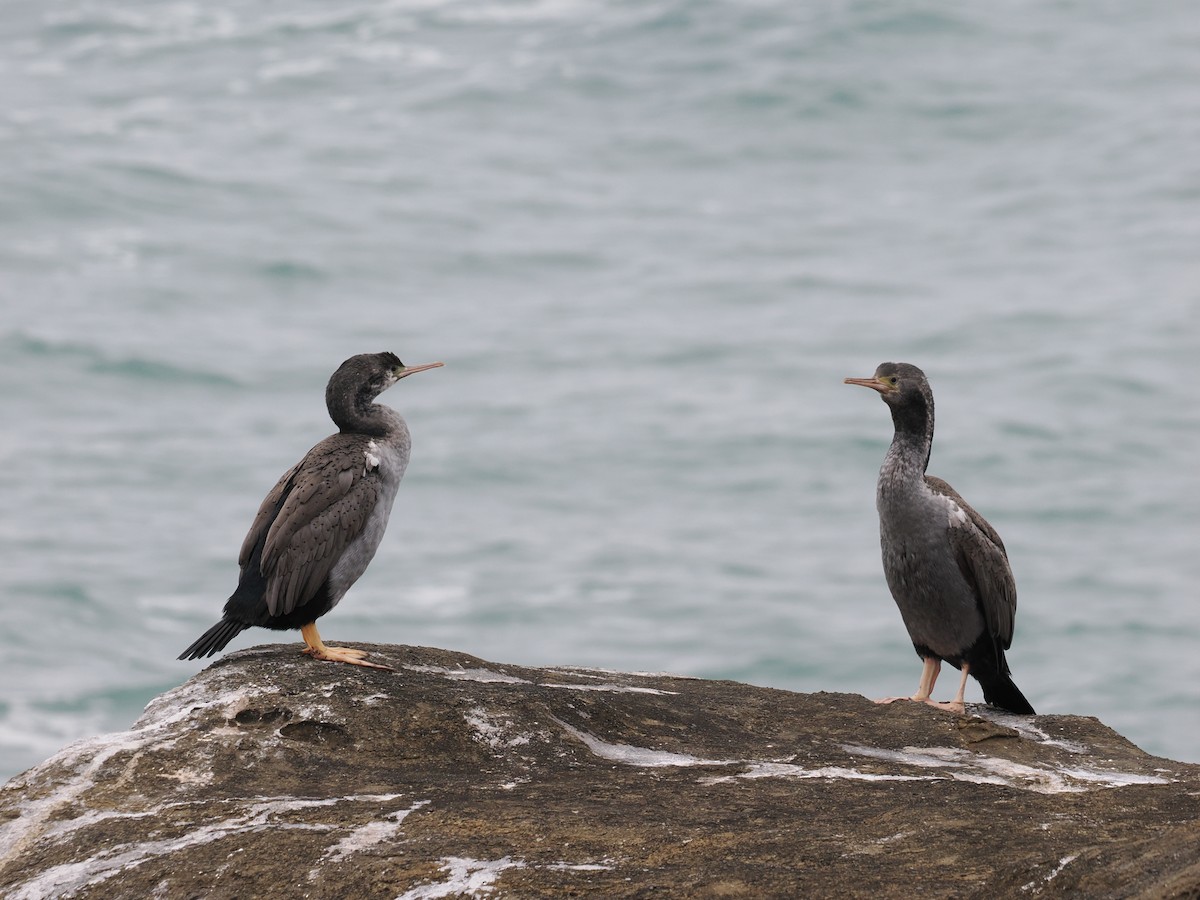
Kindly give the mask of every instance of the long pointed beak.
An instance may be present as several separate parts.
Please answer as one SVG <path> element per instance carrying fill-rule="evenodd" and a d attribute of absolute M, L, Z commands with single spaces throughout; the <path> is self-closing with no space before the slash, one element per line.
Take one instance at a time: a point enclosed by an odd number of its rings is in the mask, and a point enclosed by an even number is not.
<path fill-rule="evenodd" d="M 892 389 L 891 386 L 875 377 L 868 378 L 845 378 L 844 383 L 866 387 L 877 391 L 882 394 Z"/>
<path fill-rule="evenodd" d="M 430 369 L 441 367 L 445 364 L 441 361 L 412 366 L 405 366 L 397 372 L 397 379 L 403 378 L 409 375 Z"/>

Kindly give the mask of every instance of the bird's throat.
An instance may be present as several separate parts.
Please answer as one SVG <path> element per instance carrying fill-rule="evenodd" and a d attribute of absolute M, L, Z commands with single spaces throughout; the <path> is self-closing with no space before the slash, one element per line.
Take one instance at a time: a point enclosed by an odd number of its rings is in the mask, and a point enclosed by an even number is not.
<path fill-rule="evenodd" d="M 905 432 L 897 431 L 886 455 L 880 471 L 880 490 L 889 485 L 897 489 L 923 484 L 925 472 L 929 461 L 931 446 L 931 434 L 928 438 Z"/>

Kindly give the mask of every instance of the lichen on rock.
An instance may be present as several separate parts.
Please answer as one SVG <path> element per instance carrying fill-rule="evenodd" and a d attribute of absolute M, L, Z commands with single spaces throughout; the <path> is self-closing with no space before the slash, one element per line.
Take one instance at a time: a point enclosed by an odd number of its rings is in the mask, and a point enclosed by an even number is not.
<path fill-rule="evenodd" d="M 1183 896 L 1200 890 L 1200 767 L 1150 757 L 1094 719 L 1066 716 L 1017 717 L 974 706 L 961 718 L 917 704 L 878 706 L 855 694 L 804 694 L 676 676 L 518 667 L 428 648 L 361 645 L 395 672 L 311 661 L 292 646 L 272 645 L 231 654 L 152 702 L 130 730 L 78 742 L 0 787 L 0 896 L 137 898 L 206 896 L 412 898 L 470 896 L 554 897 L 731 896 Z"/>

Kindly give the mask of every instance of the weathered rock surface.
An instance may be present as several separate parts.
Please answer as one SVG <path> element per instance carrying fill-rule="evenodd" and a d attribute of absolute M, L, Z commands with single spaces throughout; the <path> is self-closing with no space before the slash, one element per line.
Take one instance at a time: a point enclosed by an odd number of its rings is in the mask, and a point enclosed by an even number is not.
<path fill-rule="evenodd" d="M 879 707 L 854 694 L 796 694 L 726 682 L 576 669 L 529 669 L 421 647 L 367 646 L 375 659 L 397 667 L 391 672 L 310 661 L 291 644 L 256 648 L 227 656 L 182 686 L 156 699 L 130 731 L 76 743 L 0 788 L 0 897 L 206 898 L 665 897 L 1200 897 L 1200 767 L 1150 757 L 1094 719 L 1050 715 L 1027 720 L 978 708 L 962 719 L 915 703 Z"/>

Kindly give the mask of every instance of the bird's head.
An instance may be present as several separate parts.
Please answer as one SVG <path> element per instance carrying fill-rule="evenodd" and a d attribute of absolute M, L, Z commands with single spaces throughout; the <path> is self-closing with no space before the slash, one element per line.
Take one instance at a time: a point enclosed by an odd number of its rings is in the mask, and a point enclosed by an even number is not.
<path fill-rule="evenodd" d="M 376 397 L 399 380 L 414 373 L 442 366 L 442 361 L 407 367 L 393 352 L 354 355 L 343 362 L 329 380 L 326 391 L 326 401 L 331 411 L 349 404 L 361 408 L 373 402 Z"/>
<path fill-rule="evenodd" d="M 845 378 L 844 383 L 867 387 L 877 391 L 885 402 L 893 408 L 903 407 L 917 402 L 926 401 L 928 406 L 932 406 L 932 398 L 927 378 L 921 369 L 911 364 L 886 362 L 878 366 L 873 376 L 869 378 Z"/>
<path fill-rule="evenodd" d="M 931 389 L 923 371 L 912 364 L 887 362 L 880 365 L 871 378 L 846 378 L 843 382 L 870 388 L 878 392 L 890 409 L 894 425 L 898 434 L 903 433 L 913 435 L 931 444 L 934 424 L 934 403 Z"/>
<path fill-rule="evenodd" d="M 394 353 L 384 352 L 376 354 L 366 354 L 352 359 L 363 359 L 367 361 L 365 372 L 368 386 L 377 395 L 403 378 L 415 373 L 442 366 L 442 361 L 412 366 L 406 366 Z"/>

